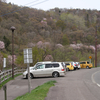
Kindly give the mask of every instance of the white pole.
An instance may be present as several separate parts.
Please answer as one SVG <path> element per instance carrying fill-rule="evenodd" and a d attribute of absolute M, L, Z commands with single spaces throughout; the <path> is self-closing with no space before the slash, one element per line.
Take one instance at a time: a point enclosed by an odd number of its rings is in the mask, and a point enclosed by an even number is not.
<path fill-rule="evenodd" d="M 4 58 L 3 65 L 4 69 L 6 66 L 6 58 Z"/>
<path fill-rule="evenodd" d="M 6 67 L 6 58 L 4 58 L 3 63 L 3 70 L 4 72 L 4 68 Z"/>

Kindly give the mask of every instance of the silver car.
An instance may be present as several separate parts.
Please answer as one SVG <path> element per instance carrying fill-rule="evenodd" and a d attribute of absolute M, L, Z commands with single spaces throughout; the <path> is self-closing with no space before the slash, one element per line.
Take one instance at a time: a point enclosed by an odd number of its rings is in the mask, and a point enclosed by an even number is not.
<path fill-rule="evenodd" d="M 82 68 L 80 67 L 80 63 L 78 62 L 76 62 L 77 69 L 78 69 Z"/>
<path fill-rule="evenodd" d="M 30 73 L 30 78 L 38 77 L 49 76 L 57 77 L 61 76 L 65 76 L 66 74 L 66 69 L 63 63 L 61 62 L 53 62 L 49 63 L 39 64 L 38 65 L 32 68 L 31 66 Z M 23 74 L 23 78 L 28 78 L 28 70 L 26 70 Z"/>

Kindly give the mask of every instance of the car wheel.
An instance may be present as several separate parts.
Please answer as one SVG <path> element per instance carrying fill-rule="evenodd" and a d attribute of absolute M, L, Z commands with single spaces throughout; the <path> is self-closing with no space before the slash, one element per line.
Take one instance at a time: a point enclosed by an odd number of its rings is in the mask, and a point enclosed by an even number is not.
<path fill-rule="evenodd" d="M 33 74 L 30 74 L 30 78 L 33 79 Z M 28 79 L 28 73 L 26 76 L 26 79 Z"/>
<path fill-rule="evenodd" d="M 66 68 L 66 73 L 68 70 L 68 68 Z"/>
<path fill-rule="evenodd" d="M 33 79 L 33 74 L 30 74 L 30 78 Z"/>
<path fill-rule="evenodd" d="M 70 71 L 69 67 L 68 70 L 69 71 Z"/>
<path fill-rule="evenodd" d="M 78 70 L 78 67 L 77 68 Z"/>
<path fill-rule="evenodd" d="M 74 67 L 74 70 L 76 70 L 76 67 Z"/>
<path fill-rule="evenodd" d="M 86 66 L 87 69 L 89 69 L 89 66 Z"/>
<path fill-rule="evenodd" d="M 53 72 L 53 76 L 54 78 L 59 76 L 59 73 L 57 72 Z"/>

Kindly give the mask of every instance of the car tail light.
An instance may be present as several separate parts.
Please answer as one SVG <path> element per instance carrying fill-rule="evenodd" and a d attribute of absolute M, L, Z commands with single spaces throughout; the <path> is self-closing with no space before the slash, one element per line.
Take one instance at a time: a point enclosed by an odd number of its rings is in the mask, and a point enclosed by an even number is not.
<path fill-rule="evenodd" d="M 61 71 L 64 71 L 64 68 L 62 68 Z"/>
<path fill-rule="evenodd" d="M 71 66 L 72 68 L 72 65 Z"/>
<path fill-rule="evenodd" d="M 77 65 L 75 64 L 74 64 L 75 66 Z"/>

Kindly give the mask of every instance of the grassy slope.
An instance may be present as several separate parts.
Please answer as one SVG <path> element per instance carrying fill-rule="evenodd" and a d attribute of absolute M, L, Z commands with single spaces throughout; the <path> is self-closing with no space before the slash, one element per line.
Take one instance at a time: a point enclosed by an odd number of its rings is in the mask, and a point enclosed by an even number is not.
<path fill-rule="evenodd" d="M 54 86 L 54 83 L 56 83 L 56 81 L 50 81 L 46 83 L 43 84 L 43 85 L 36 87 L 33 91 L 32 89 L 31 93 L 27 93 L 24 95 L 20 96 L 13 100 L 44 100 L 45 96 L 46 97 L 50 87 Z"/>

